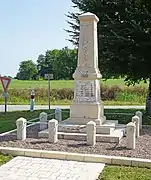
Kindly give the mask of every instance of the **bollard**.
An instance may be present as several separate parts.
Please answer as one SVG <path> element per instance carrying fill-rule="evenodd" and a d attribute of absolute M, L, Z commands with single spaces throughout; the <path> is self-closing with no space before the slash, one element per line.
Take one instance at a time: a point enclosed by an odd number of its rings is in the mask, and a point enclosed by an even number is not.
<path fill-rule="evenodd" d="M 142 130 L 142 119 L 143 113 L 141 111 L 137 111 L 135 114 L 139 117 L 140 121 L 140 130 Z"/>
<path fill-rule="evenodd" d="M 135 123 L 136 129 L 136 138 L 140 136 L 140 118 L 139 117 L 135 115 L 135 116 L 132 117 L 132 122 Z"/>
<path fill-rule="evenodd" d="M 135 136 L 137 135 L 135 135 L 136 131 L 136 127 L 134 123 L 132 122 L 131 122 L 127 124 L 126 130 L 127 134 L 126 132 L 127 136 L 126 139 L 127 137 L 127 148 L 130 149 L 135 149 L 136 140 Z"/>
<path fill-rule="evenodd" d="M 52 143 L 56 143 L 58 140 L 58 121 L 54 119 L 53 119 L 49 121 L 48 124 L 49 139 L 49 142 Z"/>
<path fill-rule="evenodd" d="M 55 119 L 59 121 L 57 122 L 61 122 L 62 120 L 62 110 L 60 108 L 56 108 L 58 109 L 55 109 Z"/>
<path fill-rule="evenodd" d="M 31 112 L 34 111 L 34 107 L 35 95 L 35 91 L 33 90 L 31 91 L 30 102 L 30 110 Z"/>
<path fill-rule="evenodd" d="M 91 121 L 89 122 L 88 122 L 86 126 L 87 136 L 87 145 L 94 146 L 96 143 L 96 123 L 92 121 Z"/>
<path fill-rule="evenodd" d="M 17 129 L 17 140 L 25 140 L 26 138 L 26 119 L 22 118 L 20 118 L 16 121 Z"/>
<path fill-rule="evenodd" d="M 40 129 L 41 131 L 47 129 L 48 128 L 47 117 L 47 113 L 43 112 L 42 113 L 41 112 L 39 116 L 40 122 Z"/>
<path fill-rule="evenodd" d="M 98 120 L 95 120 L 96 125 L 101 125 L 101 120 L 97 119 Z"/>

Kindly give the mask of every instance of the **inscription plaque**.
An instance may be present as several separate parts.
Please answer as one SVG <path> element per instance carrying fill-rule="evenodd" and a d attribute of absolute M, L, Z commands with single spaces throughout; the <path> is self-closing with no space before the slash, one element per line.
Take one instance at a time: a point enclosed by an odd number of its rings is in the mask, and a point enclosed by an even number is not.
<path fill-rule="evenodd" d="M 96 101 L 95 88 L 95 81 L 89 80 L 77 80 L 76 83 L 75 98 L 76 101 L 88 102 L 92 102 Z"/>

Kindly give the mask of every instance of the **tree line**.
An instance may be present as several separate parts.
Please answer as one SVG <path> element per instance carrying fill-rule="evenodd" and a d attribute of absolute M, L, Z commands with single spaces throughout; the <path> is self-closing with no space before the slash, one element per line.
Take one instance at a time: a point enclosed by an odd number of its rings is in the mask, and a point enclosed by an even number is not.
<path fill-rule="evenodd" d="M 18 72 L 16 76 L 16 79 L 21 80 L 36 80 L 41 78 L 43 79 L 45 78 L 45 74 L 53 74 L 53 76 L 55 80 L 59 80 L 63 79 L 65 80 L 72 79 L 72 75 L 74 72 L 76 67 L 77 59 L 77 50 L 75 49 L 70 49 L 67 47 L 66 47 L 59 50 L 57 49 L 51 50 L 47 50 L 45 54 L 46 55 L 40 54 L 37 59 L 35 64 L 33 61 L 34 60 L 29 60 L 23 61 L 20 63 Z"/>

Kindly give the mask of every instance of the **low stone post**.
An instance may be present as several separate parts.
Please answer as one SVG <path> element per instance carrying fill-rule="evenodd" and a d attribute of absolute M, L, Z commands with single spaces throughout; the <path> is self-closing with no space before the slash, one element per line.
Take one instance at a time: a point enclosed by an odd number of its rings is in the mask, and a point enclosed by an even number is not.
<path fill-rule="evenodd" d="M 98 120 L 95 120 L 96 125 L 101 125 L 101 120 L 97 119 Z"/>
<path fill-rule="evenodd" d="M 141 111 L 137 111 L 135 114 L 139 117 L 140 121 L 140 130 L 142 130 L 142 119 L 143 113 Z"/>
<path fill-rule="evenodd" d="M 41 112 L 39 116 L 40 122 L 40 129 L 41 131 L 47 129 L 48 128 L 47 117 L 47 113 L 43 112 L 42 113 Z"/>
<path fill-rule="evenodd" d="M 129 123 L 128 123 L 126 128 L 126 132 L 127 138 L 126 136 L 127 140 L 127 148 L 130 149 L 135 149 L 136 141 L 135 135 L 136 137 L 135 132 L 136 134 L 136 128 L 135 123 L 131 122 Z"/>
<path fill-rule="evenodd" d="M 92 121 L 91 121 L 89 122 L 88 122 L 86 126 L 87 138 L 87 145 L 94 146 L 96 143 L 96 123 Z"/>
<path fill-rule="evenodd" d="M 135 116 L 132 117 L 132 122 L 135 123 L 136 127 L 136 138 L 140 136 L 140 118 L 139 117 L 135 115 Z"/>
<path fill-rule="evenodd" d="M 49 121 L 48 124 L 49 139 L 49 142 L 52 143 L 56 143 L 58 140 L 58 121 L 54 119 L 53 119 Z"/>
<path fill-rule="evenodd" d="M 62 110 L 60 108 L 56 108 L 58 109 L 55 109 L 55 119 L 59 121 L 57 122 L 61 122 L 62 120 Z"/>
<path fill-rule="evenodd" d="M 27 123 L 26 119 L 22 118 L 20 118 L 16 121 L 17 129 L 17 140 L 25 140 L 26 138 L 26 121 Z"/>

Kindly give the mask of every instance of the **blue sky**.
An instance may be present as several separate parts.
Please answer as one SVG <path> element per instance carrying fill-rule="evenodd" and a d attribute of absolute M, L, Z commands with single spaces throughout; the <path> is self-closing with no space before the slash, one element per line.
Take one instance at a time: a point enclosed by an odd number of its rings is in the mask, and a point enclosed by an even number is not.
<path fill-rule="evenodd" d="M 63 30 L 70 27 L 69 26 L 66 21 L 66 17 L 65 14 L 69 11 L 73 11 L 72 6 L 71 0 L 0 0 L 0 75 L 10 75 L 15 76 L 17 72 L 19 67 L 19 63 L 24 60 L 33 59 L 35 62 L 39 54 L 44 54 L 47 49 L 62 48 L 66 46 L 72 48 L 72 44 L 66 40 L 68 37 L 68 33 Z"/>

